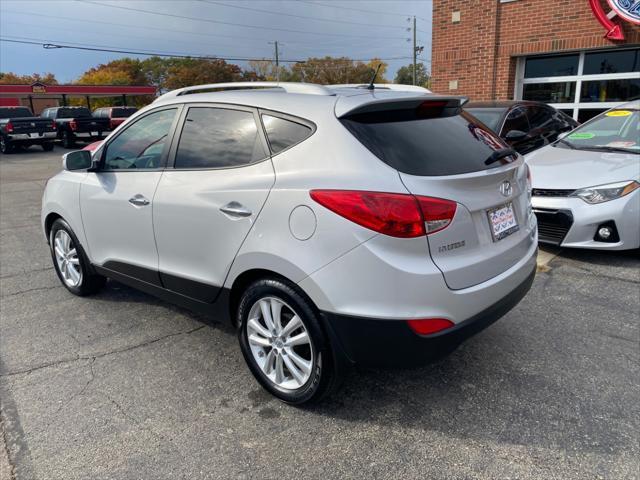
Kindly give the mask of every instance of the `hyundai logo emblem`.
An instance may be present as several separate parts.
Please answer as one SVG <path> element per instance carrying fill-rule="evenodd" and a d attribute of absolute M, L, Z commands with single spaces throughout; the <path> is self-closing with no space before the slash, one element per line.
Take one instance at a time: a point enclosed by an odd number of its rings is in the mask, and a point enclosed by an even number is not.
<path fill-rule="evenodd" d="M 512 187 L 511 183 L 507 180 L 506 180 L 500 184 L 499 190 L 502 195 L 506 197 L 512 196 L 511 195 L 513 190 Z"/>

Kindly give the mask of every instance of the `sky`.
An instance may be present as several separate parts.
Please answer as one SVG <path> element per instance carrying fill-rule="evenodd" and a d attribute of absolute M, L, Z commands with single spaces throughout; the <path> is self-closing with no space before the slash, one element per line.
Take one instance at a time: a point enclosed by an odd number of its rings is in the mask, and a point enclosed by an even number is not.
<path fill-rule="evenodd" d="M 0 71 L 21 74 L 53 72 L 61 83 L 72 81 L 89 68 L 125 56 L 148 58 L 142 55 L 64 49 L 44 49 L 42 43 L 84 46 L 111 49 L 189 55 L 274 59 L 274 40 L 279 42 L 280 58 L 284 60 L 303 60 L 309 57 L 345 56 L 366 61 L 374 57 L 385 59 L 389 66 L 387 77 L 391 80 L 399 67 L 411 63 L 412 47 L 409 16 L 417 16 L 417 45 L 425 47 L 419 59 L 430 69 L 432 0 L 104 0 L 0 0 Z M 5 40 L 36 42 L 37 45 L 12 43 Z M 245 67 L 244 61 L 230 61 Z"/>

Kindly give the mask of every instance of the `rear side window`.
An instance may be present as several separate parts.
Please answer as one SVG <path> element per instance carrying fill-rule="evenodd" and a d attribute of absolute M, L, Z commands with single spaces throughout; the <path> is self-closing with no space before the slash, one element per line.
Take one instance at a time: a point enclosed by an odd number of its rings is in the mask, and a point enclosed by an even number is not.
<path fill-rule="evenodd" d="M 28 117 L 32 117 L 33 115 L 29 109 L 25 108 L 0 108 L 0 118 L 15 118 Z"/>
<path fill-rule="evenodd" d="M 304 140 L 312 134 L 313 130 L 308 126 L 292 121 L 281 118 L 268 115 L 262 115 L 262 118 L 272 152 L 275 154 Z"/>
<path fill-rule="evenodd" d="M 85 108 L 59 108 L 57 118 L 72 118 L 87 117 L 91 117 L 92 115 L 89 109 Z"/>
<path fill-rule="evenodd" d="M 358 114 L 342 119 L 342 122 L 351 133 L 375 155 L 390 166 L 404 173 L 423 176 L 453 175 L 483 170 L 496 167 L 499 163 L 485 165 L 487 160 L 495 150 L 509 147 L 490 130 L 468 113 L 456 108 L 439 108 L 426 117 L 419 109 L 388 111 Z"/>
<path fill-rule="evenodd" d="M 529 106 L 528 109 L 528 118 L 530 125 L 531 129 L 549 129 L 553 127 L 553 120 L 552 111 L 545 107 L 539 106 Z"/>
<path fill-rule="evenodd" d="M 514 107 L 508 114 L 505 120 L 501 133 L 504 136 L 511 131 L 514 130 L 525 132 L 530 132 L 530 127 L 525 108 L 521 107 Z"/>
<path fill-rule="evenodd" d="M 262 159 L 267 156 L 260 138 L 253 113 L 246 111 L 207 107 L 191 107 L 187 114 L 177 150 L 175 162 L 175 168 L 225 168 L 246 165 Z"/>
<path fill-rule="evenodd" d="M 125 107 L 119 107 L 115 108 L 111 108 L 111 117 L 114 118 L 127 118 L 137 112 L 137 108 L 132 108 L 134 107 L 129 108 Z"/>

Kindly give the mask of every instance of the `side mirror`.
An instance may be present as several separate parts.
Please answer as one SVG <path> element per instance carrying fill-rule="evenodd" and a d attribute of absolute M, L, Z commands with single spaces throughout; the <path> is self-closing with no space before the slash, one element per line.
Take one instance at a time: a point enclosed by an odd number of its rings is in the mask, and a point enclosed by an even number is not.
<path fill-rule="evenodd" d="M 518 141 L 522 140 L 527 137 L 528 133 L 518 130 L 511 130 L 506 134 L 505 139 L 509 141 Z"/>
<path fill-rule="evenodd" d="M 80 150 L 67 153 L 63 155 L 63 168 L 68 171 L 83 170 L 90 169 L 93 165 L 91 152 L 84 150 Z"/>

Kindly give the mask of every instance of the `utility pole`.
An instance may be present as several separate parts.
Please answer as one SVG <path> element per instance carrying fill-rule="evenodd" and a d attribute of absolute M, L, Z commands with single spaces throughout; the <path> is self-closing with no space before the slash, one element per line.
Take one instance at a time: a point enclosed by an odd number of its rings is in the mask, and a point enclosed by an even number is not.
<path fill-rule="evenodd" d="M 276 81 L 279 82 L 280 80 L 279 60 L 278 41 L 275 41 L 275 54 L 276 74 Z"/>
<path fill-rule="evenodd" d="M 414 87 L 417 83 L 416 67 L 417 61 L 417 56 L 416 33 L 416 18 L 417 17 L 413 16 L 413 73 L 412 78 Z"/>

